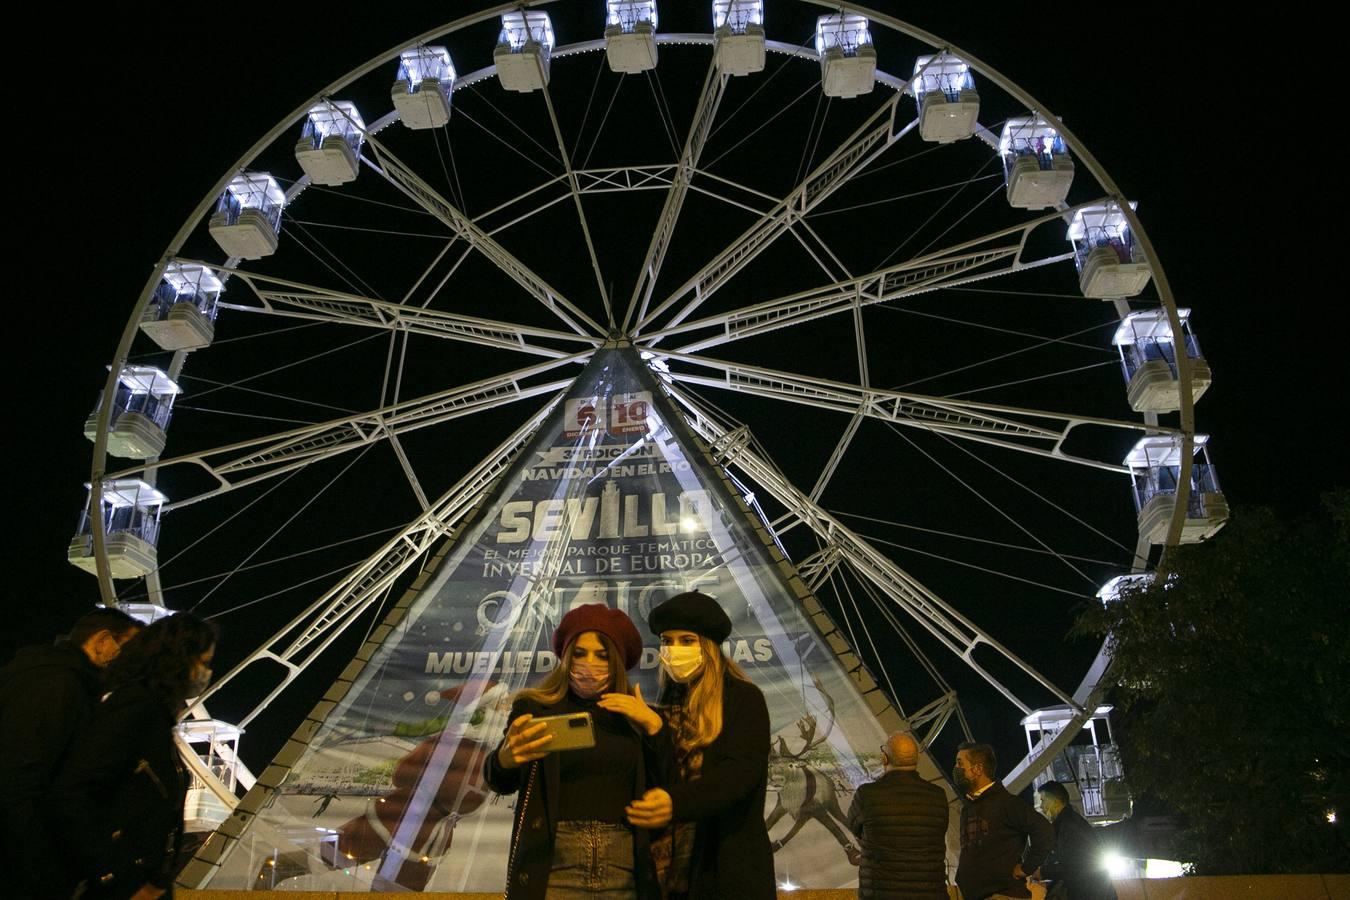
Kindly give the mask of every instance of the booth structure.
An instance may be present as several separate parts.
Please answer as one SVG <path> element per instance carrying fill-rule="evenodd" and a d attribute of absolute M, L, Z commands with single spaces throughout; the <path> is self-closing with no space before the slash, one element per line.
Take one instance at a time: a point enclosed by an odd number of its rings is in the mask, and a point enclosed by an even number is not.
<path fill-rule="evenodd" d="M 947 53 L 917 57 L 910 87 L 919 108 L 919 128 L 922 139 L 932 142 L 948 143 L 967 138 L 973 134 L 978 124 L 980 100 L 969 65 L 959 58 Z"/>
<path fill-rule="evenodd" d="M 182 389 L 159 368 L 143 366 L 126 366 L 120 372 L 109 418 L 107 452 L 118 457 L 143 460 L 158 457 L 164 448 L 173 402 Z M 85 422 L 84 434 L 91 442 L 97 440 L 97 423 L 105 396 L 101 391 L 95 407 Z"/>
<path fill-rule="evenodd" d="M 765 63 L 765 49 L 764 10 L 762 0 L 713 0 L 712 7 L 714 31 L 714 56 L 717 67 L 722 74 L 736 76 L 756 73 L 763 70 Z"/>
<path fill-rule="evenodd" d="M 1108 824 L 1126 819 L 1132 810 L 1132 800 L 1125 783 L 1119 752 L 1113 742 L 1109 717 L 1112 706 L 1098 706 L 1078 735 L 1034 780 L 1035 788 L 1052 780 L 1063 784 L 1075 809 L 1092 824 Z M 1039 709 L 1020 720 L 1026 734 L 1028 752 L 1033 751 L 1038 740 L 1052 740 L 1073 719 L 1074 711 L 1065 705 Z"/>
<path fill-rule="evenodd" d="M 317 104 L 310 109 L 295 151 L 297 160 L 312 183 L 327 186 L 338 186 L 355 180 L 358 173 L 360 152 L 364 139 L 365 125 L 354 104 L 347 101 L 336 101 Z"/>
<path fill-rule="evenodd" d="M 1191 391 L 1192 402 L 1198 401 L 1212 382 L 1212 373 L 1190 328 L 1190 309 L 1177 309 L 1182 328 L 1180 339 L 1175 335 L 1165 310 L 1157 309 L 1130 313 L 1122 320 L 1111 341 L 1119 350 L 1130 405 L 1137 412 L 1171 412 L 1179 409 L 1181 396 L 1177 359 L 1178 347 L 1182 348 L 1190 363 Z"/>
<path fill-rule="evenodd" d="M 1140 247 L 1135 241 L 1124 213 L 1115 202 L 1081 208 L 1074 213 L 1066 237 L 1072 242 L 1081 291 L 1085 297 L 1100 299 L 1117 299 L 1137 296 L 1151 280 L 1151 270 Z"/>
<path fill-rule="evenodd" d="M 616 73 L 631 74 L 654 69 L 658 60 L 658 50 L 655 36 L 658 22 L 658 18 L 655 0 L 606 0 L 606 26 L 604 32 L 608 65 Z"/>
<path fill-rule="evenodd" d="M 821 62 L 823 91 L 827 97 L 850 98 L 869 93 L 874 87 L 877 55 L 873 45 L 869 22 L 864 16 L 850 12 L 820 16 L 816 21 L 815 46 Z"/>
<path fill-rule="evenodd" d="M 451 96 L 456 76 L 447 48 L 440 46 L 421 46 L 402 52 L 396 79 L 391 88 L 391 98 L 404 126 L 414 130 L 419 130 L 442 127 L 450 120 Z"/>
<path fill-rule="evenodd" d="M 1008 202 L 1015 208 L 1042 209 L 1060 206 L 1065 202 L 1073 180 L 1074 164 L 1062 137 L 1042 116 L 1034 116 L 1008 118 L 1001 134 L 999 150 L 1004 170 Z"/>
<path fill-rule="evenodd" d="M 145 307 L 139 329 L 163 350 L 172 352 L 198 349 L 208 346 L 214 337 L 214 324 L 223 283 L 213 270 L 199 265 L 174 262 L 167 265 L 161 280 Z"/>
<path fill-rule="evenodd" d="M 118 579 L 143 577 L 157 568 L 157 544 L 161 508 L 167 497 L 143 481 L 131 479 L 111 481 L 102 485 L 99 505 L 104 531 L 106 556 L 112 577 Z M 94 555 L 90 503 L 86 502 L 80 516 L 79 524 L 68 548 L 68 561 L 79 568 L 96 574 L 97 565 Z"/>
<path fill-rule="evenodd" d="M 504 90 L 526 93 L 542 89 L 548 84 L 552 49 L 556 43 L 549 15 L 542 11 L 517 11 L 503 14 L 501 18 L 501 28 L 493 57 L 500 83 Z"/>
<path fill-rule="evenodd" d="M 273 177 L 264 172 L 243 172 L 233 178 L 217 202 L 216 209 L 209 221 L 208 231 L 228 257 L 252 260 L 272 255 L 277 249 L 285 195 Z"/>
<path fill-rule="evenodd" d="M 1165 543 L 1176 500 L 1183 440 L 1178 435 L 1155 435 L 1141 439 L 1127 455 L 1123 463 L 1130 469 L 1140 535 L 1155 545 Z M 1209 460 L 1207 448 L 1208 436 L 1196 434 L 1193 443 L 1194 460 L 1189 477 L 1189 497 L 1180 542 L 1197 543 L 1214 535 L 1225 525 L 1229 515 L 1228 506 L 1219 486 L 1215 469 Z"/>

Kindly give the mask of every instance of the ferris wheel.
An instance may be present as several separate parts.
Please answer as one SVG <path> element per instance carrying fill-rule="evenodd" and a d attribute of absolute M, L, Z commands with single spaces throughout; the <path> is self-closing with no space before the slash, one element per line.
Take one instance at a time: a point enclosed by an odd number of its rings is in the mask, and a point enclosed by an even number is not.
<path fill-rule="evenodd" d="M 913 662 L 902 680 L 874 664 L 866 677 L 929 735 L 963 722 L 957 690 L 978 683 L 1028 730 L 1028 755 L 1005 780 L 1024 788 L 1087 728 L 1095 739 L 1106 654 L 1085 655 L 1073 678 L 1043 674 L 1020 619 L 1052 621 L 1085 597 L 1113 598 L 1128 581 L 1146 578 L 1161 546 L 1204 539 L 1222 527 L 1227 511 L 1192 411 L 1211 375 L 1134 205 L 1055 113 L 984 61 L 917 27 L 863 6 L 726 0 L 679 11 L 645 0 L 587 4 L 501 3 L 417 36 L 330 83 L 251 146 L 182 225 L 132 309 L 101 400 L 85 427 L 94 447 L 90 500 L 68 558 L 97 576 L 104 599 L 150 618 L 176 608 L 267 623 L 269 635 L 203 699 L 240 710 L 225 724 L 199 710 L 184 739 L 203 748 L 204 822 L 254 780 L 234 756 L 239 733 L 354 626 L 367 632 L 400 589 L 427 577 L 435 551 L 467 520 L 598 352 L 630 347 L 771 530 L 852 653 Z"/>

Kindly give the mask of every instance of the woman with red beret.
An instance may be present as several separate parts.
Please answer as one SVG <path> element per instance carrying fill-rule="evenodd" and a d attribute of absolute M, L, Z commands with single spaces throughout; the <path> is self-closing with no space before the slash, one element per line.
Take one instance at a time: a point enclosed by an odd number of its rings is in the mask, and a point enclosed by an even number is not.
<path fill-rule="evenodd" d="M 636 684 L 630 693 L 626 672 L 637 664 L 643 651 L 640 635 L 628 615 L 599 603 L 575 607 L 559 623 L 551 642 L 560 664 L 536 687 L 520 691 L 515 697 L 505 737 L 483 766 L 487 783 L 500 794 L 521 793 L 515 809 L 505 896 L 514 900 L 596 897 L 658 899 L 661 895 L 650 851 L 648 831 L 627 824 L 626 805 L 664 782 L 673 765 L 673 747 L 661 717 L 645 703 Z M 596 739 L 592 748 L 549 752 L 550 735 L 536 717 L 590 712 Z"/>

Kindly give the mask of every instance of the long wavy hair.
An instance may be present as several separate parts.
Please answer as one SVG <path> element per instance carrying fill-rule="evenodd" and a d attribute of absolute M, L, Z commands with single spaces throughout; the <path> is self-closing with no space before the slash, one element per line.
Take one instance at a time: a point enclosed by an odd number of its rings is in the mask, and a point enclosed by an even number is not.
<path fill-rule="evenodd" d="M 623 666 L 623 659 L 615 644 L 603 632 L 580 632 L 566 644 L 556 667 L 535 687 L 522 689 L 513 696 L 513 702 L 523 699 L 532 701 L 544 706 L 552 706 L 562 701 L 568 691 L 574 646 L 582 634 L 594 633 L 607 654 L 610 665 L 610 682 L 606 692 L 628 693 L 630 689 L 626 671 Z"/>
<path fill-rule="evenodd" d="M 686 777 L 697 774 L 701 767 L 702 751 L 720 735 L 723 727 L 723 688 L 727 676 L 749 683 L 750 679 L 734 661 L 724 654 L 721 647 L 709 638 L 700 636 L 699 645 L 703 653 L 704 665 L 701 675 L 689 683 L 682 699 L 676 699 L 676 683 L 662 668 L 659 673 L 659 692 L 672 728 L 673 737 L 682 770 Z"/>
<path fill-rule="evenodd" d="M 193 670 L 202 654 L 214 647 L 218 638 L 217 625 L 188 613 L 178 613 L 152 622 L 122 647 L 121 651 L 108 668 L 106 685 L 110 691 L 133 682 L 141 682 L 171 710 L 176 710 L 186 698 Z"/>

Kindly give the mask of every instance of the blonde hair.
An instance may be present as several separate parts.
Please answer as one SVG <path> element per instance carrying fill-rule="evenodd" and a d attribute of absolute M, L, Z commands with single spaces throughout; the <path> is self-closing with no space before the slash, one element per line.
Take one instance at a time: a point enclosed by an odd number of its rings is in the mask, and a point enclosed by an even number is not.
<path fill-rule="evenodd" d="M 689 685 L 683 703 L 667 707 L 678 755 L 687 761 L 682 767 L 687 774 L 695 773 L 701 768 L 702 750 L 716 740 L 723 728 L 723 690 L 726 676 L 730 676 L 746 682 L 751 681 L 736 663 L 724 654 L 720 646 L 707 637 L 699 636 L 699 642 L 705 661 L 702 674 Z M 663 667 L 659 674 L 660 693 L 663 697 L 671 684 Z"/>
<path fill-rule="evenodd" d="M 574 647 L 581 636 L 588 633 L 595 634 L 607 654 L 610 665 L 610 683 L 606 692 L 619 693 L 628 693 L 630 689 L 626 672 L 623 666 L 623 658 L 610 638 L 599 631 L 577 633 L 566 645 L 555 669 L 550 673 L 535 687 L 522 689 L 513 696 L 512 701 L 529 700 L 544 706 L 556 705 L 564 699 L 568 690 Z"/>

